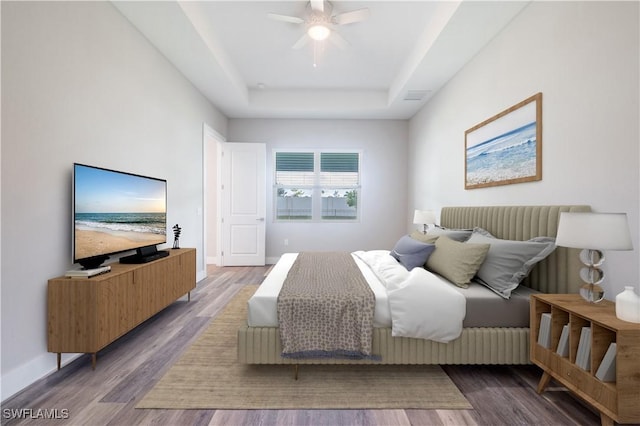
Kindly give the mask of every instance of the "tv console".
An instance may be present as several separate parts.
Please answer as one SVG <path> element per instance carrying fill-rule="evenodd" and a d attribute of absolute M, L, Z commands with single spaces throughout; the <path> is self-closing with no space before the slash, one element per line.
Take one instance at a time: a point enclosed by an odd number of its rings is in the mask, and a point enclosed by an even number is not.
<path fill-rule="evenodd" d="M 87 353 L 92 355 L 92 368 L 96 366 L 97 352 L 162 310 L 179 298 L 186 294 L 189 302 L 191 292 L 196 286 L 196 250 L 192 248 L 167 250 L 165 257 L 143 264 L 112 263 L 110 272 L 80 280 L 67 277 L 52 278 L 48 282 L 48 320 L 47 325 L 48 351 L 57 354 L 57 368 L 61 369 L 61 353 Z"/>

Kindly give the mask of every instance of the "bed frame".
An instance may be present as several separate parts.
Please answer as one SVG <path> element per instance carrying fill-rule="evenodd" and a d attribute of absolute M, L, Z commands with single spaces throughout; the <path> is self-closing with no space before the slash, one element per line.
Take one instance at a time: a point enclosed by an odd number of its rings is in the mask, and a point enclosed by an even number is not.
<path fill-rule="evenodd" d="M 381 356 L 381 361 L 336 359 L 287 359 L 280 356 L 281 350 L 279 329 L 272 327 L 250 327 L 245 324 L 238 331 L 238 359 L 240 363 L 254 364 L 445 364 L 529 364 L 529 328 L 465 328 L 459 338 L 448 343 L 440 343 L 429 340 L 391 336 L 391 328 L 374 328 L 372 353 Z M 554 205 L 549 206 L 524 206 L 444 207 L 441 211 L 441 226 L 452 228 L 465 228 L 482 227 L 498 238 L 514 240 L 526 240 L 538 236 L 556 236 L 560 212 L 589 212 L 591 207 L 582 205 Z M 580 285 L 579 273 L 580 264 L 577 250 L 558 247 L 551 255 L 537 265 L 521 284 L 544 293 L 577 293 Z"/>

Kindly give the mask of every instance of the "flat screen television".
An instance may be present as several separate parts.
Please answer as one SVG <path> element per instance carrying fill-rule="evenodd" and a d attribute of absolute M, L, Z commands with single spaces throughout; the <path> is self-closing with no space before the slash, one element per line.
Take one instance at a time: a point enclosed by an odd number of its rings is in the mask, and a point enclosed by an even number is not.
<path fill-rule="evenodd" d="M 73 167 L 73 242 L 72 246 L 73 262 L 78 263 L 87 270 L 99 267 L 110 255 L 135 249 L 140 253 L 155 250 L 156 245 L 166 243 L 167 239 L 166 215 L 167 209 L 167 180 L 75 163 Z"/>

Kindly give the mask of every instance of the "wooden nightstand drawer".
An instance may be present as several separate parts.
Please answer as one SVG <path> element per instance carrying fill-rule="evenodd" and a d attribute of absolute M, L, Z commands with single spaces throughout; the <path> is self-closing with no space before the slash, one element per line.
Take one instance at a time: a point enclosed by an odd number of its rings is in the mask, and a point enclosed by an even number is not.
<path fill-rule="evenodd" d="M 545 348 L 541 346 L 536 343 L 534 348 L 535 354 L 532 358 L 538 361 L 538 363 L 548 368 L 553 371 L 559 371 L 559 365 L 560 357 L 555 353 L 550 350 Z"/>
<path fill-rule="evenodd" d="M 566 378 L 567 382 L 566 385 L 573 391 L 577 391 L 584 392 L 592 396 L 597 402 L 610 411 L 615 413 L 617 409 L 617 401 L 615 385 L 603 382 L 594 377 L 591 373 L 584 370 L 567 360 L 559 365 L 559 373 L 561 377 Z"/>

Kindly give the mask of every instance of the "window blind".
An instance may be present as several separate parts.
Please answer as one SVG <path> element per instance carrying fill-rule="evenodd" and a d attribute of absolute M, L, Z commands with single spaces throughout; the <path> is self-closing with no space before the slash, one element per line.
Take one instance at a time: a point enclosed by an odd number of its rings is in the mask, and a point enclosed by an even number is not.
<path fill-rule="evenodd" d="M 275 184 L 274 197 L 275 215 L 278 220 L 314 220 L 349 221 L 358 220 L 359 216 L 358 202 L 360 187 L 360 152 L 323 152 L 317 150 L 313 152 L 275 152 Z"/>
<path fill-rule="evenodd" d="M 275 157 L 276 167 L 276 184 L 281 185 L 296 185 L 300 186 L 313 185 L 314 181 L 314 152 L 277 152 Z"/>

